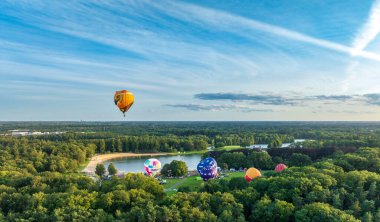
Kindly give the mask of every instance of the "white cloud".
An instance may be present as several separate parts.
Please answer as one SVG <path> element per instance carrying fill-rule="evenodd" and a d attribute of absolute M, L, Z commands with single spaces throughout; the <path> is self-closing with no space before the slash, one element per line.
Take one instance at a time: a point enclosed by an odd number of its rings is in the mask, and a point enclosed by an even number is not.
<path fill-rule="evenodd" d="M 377 0 L 373 5 L 367 21 L 359 31 L 356 36 L 356 37 L 353 42 L 352 49 L 351 51 L 352 55 L 362 55 L 367 53 L 369 52 L 363 52 L 364 49 L 379 35 L 380 31 L 380 0 Z"/>
<path fill-rule="evenodd" d="M 227 32 L 231 32 L 248 38 L 255 39 L 257 38 L 250 33 L 250 31 L 257 30 L 279 36 L 296 41 L 307 43 L 313 45 L 335 51 L 351 54 L 354 48 L 340 44 L 325 40 L 313 37 L 277 26 L 231 14 L 226 12 L 221 11 L 185 3 L 175 2 L 170 2 L 170 4 L 162 4 L 156 3 L 156 7 L 157 7 L 171 15 L 185 20 L 219 28 Z M 357 54 L 357 56 L 373 60 L 380 61 L 380 54 L 363 51 Z M 380 25 L 380 18 L 377 19 L 378 10 L 376 9 L 373 17 L 378 20 L 372 22 L 371 27 L 371 36 L 375 31 L 378 22 Z"/>

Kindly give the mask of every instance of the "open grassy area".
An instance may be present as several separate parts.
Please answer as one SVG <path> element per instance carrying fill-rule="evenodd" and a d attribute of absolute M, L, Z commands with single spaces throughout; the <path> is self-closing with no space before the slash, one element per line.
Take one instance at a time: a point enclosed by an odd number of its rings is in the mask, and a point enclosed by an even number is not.
<path fill-rule="evenodd" d="M 182 180 L 184 179 L 180 179 L 174 178 L 176 179 L 169 179 L 165 178 L 163 179 L 167 181 L 167 183 L 165 184 L 163 184 L 164 189 L 168 189 L 172 187 L 173 185 Z"/>
<path fill-rule="evenodd" d="M 231 146 L 226 146 L 213 149 L 216 150 L 224 150 L 228 151 L 236 149 L 240 149 L 245 148 L 237 145 L 233 145 Z"/>
<path fill-rule="evenodd" d="M 177 153 L 173 153 L 173 154 L 178 155 L 178 154 L 183 155 L 188 155 L 199 154 L 203 154 L 209 151 L 207 150 L 201 150 L 197 151 L 189 151 Z"/>
<path fill-rule="evenodd" d="M 199 176 L 189 176 L 191 177 L 186 177 L 182 179 L 176 179 L 178 178 L 172 179 L 165 179 L 168 183 L 163 185 L 166 193 L 170 195 L 174 194 L 176 191 L 172 189 L 177 189 L 180 187 L 184 187 L 188 186 L 193 191 L 198 191 L 204 181 L 202 180 L 198 180 L 197 177 Z M 229 180 L 233 178 L 240 177 L 244 177 L 245 173 L 246 172 L 228 172 L 222 180 Z M 262 171 L 262 174 L 265 175 L 265 172 L 269 172 L 267 171 Z"/>

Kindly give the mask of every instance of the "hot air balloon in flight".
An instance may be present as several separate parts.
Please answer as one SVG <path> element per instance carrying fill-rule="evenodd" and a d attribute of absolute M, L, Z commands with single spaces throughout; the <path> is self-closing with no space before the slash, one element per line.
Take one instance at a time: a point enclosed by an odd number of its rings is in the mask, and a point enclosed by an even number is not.
<path fill-rule="evenodd" d="M 125 117 L 125 112 L 127 112 L 133 104 L 134 102 L 134 94 L 126 90 L 119 90 L 121 91 L 116 91 L 114 97 L 114 101 L 117 106 L 124 115 Z"/>
<path fill-rule="evenodd" d="M 209 157 L 200 161 L 197 166 L 197 170 L 204 181 L 214 178 L 217 176 L 217 163 L 215 159 L 210 157 Z"/>
<path fill-rule="evenodd" d="M 254 179 L 261 176 L 261 174 L 259 170 L 255 168 L 252 167 L 250 168 L 246 171 L 245 179 L 249 182 L 250 182 Z"/>
<path fill-rule="evenodd" d="M 287 166 L 285 164 L 281 163 L 279 164 L 275 167 L 275 171 L 278 172 L 280 172 L 287 168 Z"/>
<path fill-rule="evenodd" d="M 144 167 L 149 176 L 154 176 L 158 173 L 161 168 L 161 162 L 159 160 L 152 158 L 151 159 L 147 159 L 144 163 Z"/>

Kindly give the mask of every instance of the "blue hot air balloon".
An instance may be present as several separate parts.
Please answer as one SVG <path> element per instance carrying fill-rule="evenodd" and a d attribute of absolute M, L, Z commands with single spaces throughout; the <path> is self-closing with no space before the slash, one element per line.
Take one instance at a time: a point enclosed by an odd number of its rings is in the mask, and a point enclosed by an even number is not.
<path fill-rule="evenodd" d="M 197 169 L 201 177 L 204 181 L 214 178 L 217 176 L 217 163 L 214 158 L 209 157 L 199 161 L 201 162 L 197 165 Z"/>

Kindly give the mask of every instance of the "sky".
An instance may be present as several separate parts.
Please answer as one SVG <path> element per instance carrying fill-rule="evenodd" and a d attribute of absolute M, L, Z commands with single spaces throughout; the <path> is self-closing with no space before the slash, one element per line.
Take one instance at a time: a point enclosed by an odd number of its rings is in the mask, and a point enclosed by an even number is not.
<path fill-rule="evenodd" d="M 281 121 L 305 120 L 316 121 L 380 121 L 380 0 L 371 1 L 367 0 L 288 0 L 274 1 L 258 0 L 146 1 L 142 0 L 128 1 L 95 1 L 81 0 L 73 1 L 3 0 L 0 4 L 0 121 L 156 121 L 254 121 L 258 120 Z M 124 118 L 113 102 L 114 91 L 126 89 L 134 93 L 135 103 Z"/>

